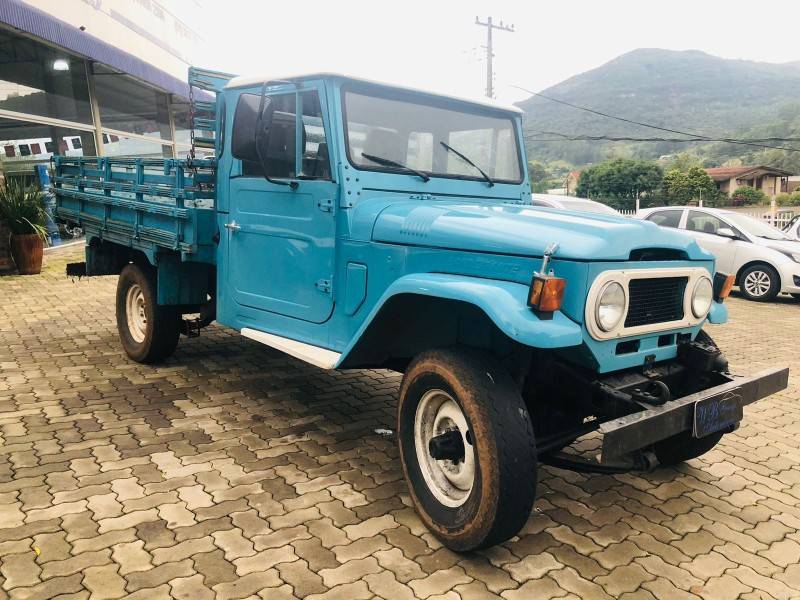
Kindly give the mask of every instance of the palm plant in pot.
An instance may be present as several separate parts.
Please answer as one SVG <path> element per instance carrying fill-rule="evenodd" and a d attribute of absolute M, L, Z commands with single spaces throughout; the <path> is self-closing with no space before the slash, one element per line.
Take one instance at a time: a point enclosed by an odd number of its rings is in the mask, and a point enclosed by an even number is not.
<path fill-rule="evenodd" d="M 45 226 L 44 193 L 35 186 L 26 186 L 19 181 L 7 180 L 0 187 L 0 218 L 6 222 L 11 232 L 11 253 L 19 274 L 37 274 L 41 272 L 44 244 L 47 234 Z"/>

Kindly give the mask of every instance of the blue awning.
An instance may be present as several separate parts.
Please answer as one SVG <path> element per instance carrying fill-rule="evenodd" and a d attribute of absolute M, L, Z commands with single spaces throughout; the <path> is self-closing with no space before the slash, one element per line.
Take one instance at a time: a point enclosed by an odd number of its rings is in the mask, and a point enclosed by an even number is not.
<path fill-rule="evenodd" d="M 30 34 L 88 58 L 102 63 L 167 91 L 188 98 L 188 84 L 140 59 L 48 14 L 42 10 L 29 6 L 18 0 L 1 0 L 0 5 L 0 21 Z"/>

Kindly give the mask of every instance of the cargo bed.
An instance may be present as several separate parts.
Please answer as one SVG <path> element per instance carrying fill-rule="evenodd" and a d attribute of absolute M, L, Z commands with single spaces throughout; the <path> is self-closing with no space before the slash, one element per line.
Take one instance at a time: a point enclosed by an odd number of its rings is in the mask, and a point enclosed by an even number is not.
<path fill-rule="evenodd" d="M 54 161 L 53 190 L 57 204 L 56 214 L 62 219 L 79 225 L 86 233 L 88 245 L 97 239 L 142 251 L 154 261 L 155 255 L 164 250 L 180 253 L 182 261 L 215 263 L 215 237 L 217 227 L 215 220 L 215 159 L 175 159 L 88 157 L 55 157 Z"/>

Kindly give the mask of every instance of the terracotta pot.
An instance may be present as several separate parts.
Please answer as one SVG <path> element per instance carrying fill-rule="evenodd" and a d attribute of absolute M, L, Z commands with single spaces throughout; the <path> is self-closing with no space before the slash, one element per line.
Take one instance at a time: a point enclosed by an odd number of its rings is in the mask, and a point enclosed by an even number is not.
<path fill-rule="evenodd" d="M 20 275 L 38 274 L 41 272 L 43 256 L 43 240 L 38 234 L 28 234 L 26 235 L 11 235 L 11 253 Z"/>

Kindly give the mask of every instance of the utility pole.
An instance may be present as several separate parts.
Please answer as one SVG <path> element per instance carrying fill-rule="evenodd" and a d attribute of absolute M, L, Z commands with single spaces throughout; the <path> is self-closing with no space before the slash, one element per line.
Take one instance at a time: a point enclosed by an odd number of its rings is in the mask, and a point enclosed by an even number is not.
<path fill-rule="evenodd" d="M 493 84 L 493 29 L 497 29 L 501 31 L 514 32 L 514 25 L 507 26 L 503 24 L 502 19 L 499 24 L 494 24 L 491 16 L 488 17 L 486 22 L 482 22 L 476 15 L 475 25 L 487 27 L 487 43 L 486 47 L 487 61 L 487 76 L 486 95 L 489 99 L 494 97 Z"/>

